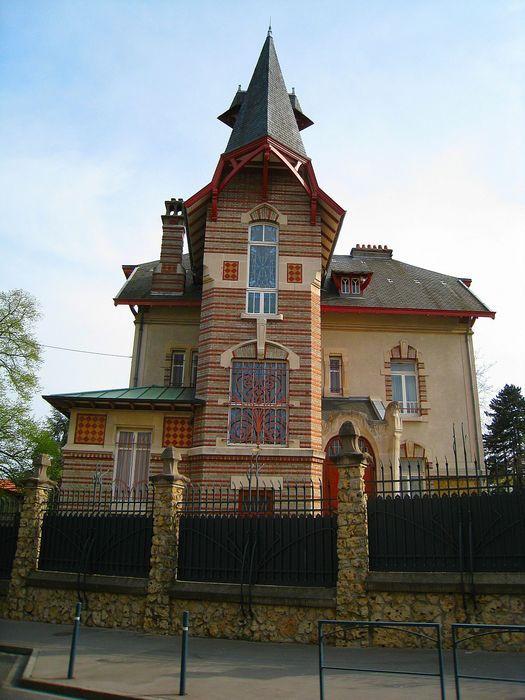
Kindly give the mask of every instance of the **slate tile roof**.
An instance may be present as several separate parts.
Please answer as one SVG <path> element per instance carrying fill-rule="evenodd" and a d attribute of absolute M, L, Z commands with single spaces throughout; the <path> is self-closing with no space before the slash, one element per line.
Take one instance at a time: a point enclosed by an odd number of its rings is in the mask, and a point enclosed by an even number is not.
<path fill-rule="evenodd" d="M 247 90 L 245 94 L 239 93 L 234 100 L 242 100 L 238 114 L 235 119 L 232 132 L 225 151 L 227 153 L 250 143 L 264 136 L 269 136 L 301 155 L 306 155 L 290 96 L 285 85 L 271 34 L 268 34 Z M 297 98 L 294 96 L 294 104 L 302 114 Z M 224 122 L 229 111 L 222 116 Z"/>
<path fill-rule="evenodd" d="M 190 262 L 189 255 L 185 254 L 182 259 L 182 264 L 186 272 L 186 281 L 185 290 L 182 295 L 164 295 L 151 292 L 153 273 L 160 264 L 159 260 L 151 261 L 137 265 L 131 274 L 117 294 L 114 299 L 116 304 L 145 302 L 155 300 L 162 301 L 175 300 L 187 301 L 200 300 L 202 290 L 200 286 L 195 285 L 190 268 Z"/>
<path fill-rule="evenodd" d="M 463 312 L 467 314 L 494 316 L 493 312 L 477 298 L 459 278 L 404 263 L 387 256 L 354 257 L 334 254 L 321 291 L 321 301 L 324 306 L 333 306 L 358 308 L 423 310 L 451 312 Z M 194 284 L 188 255 L 184 255 L 182 263 L 186 271 L 186 290 L 181 296 L 151 294 L 152 276 L 159 261 L 138 264 L 115 298 L 115 302 L 120 304 L 161 301 L 180 301 L 199 302 L 203 288 Z M 371 280 L 362 296 L 340 295 L 332 279 L 332 271 L 339 274 L 372 273 Z"/>
<path fill-rule="evenodd" d="M 472 315 L 494 315 L 491 311 L 470 291 L 460 279 L 437 272 L 405 263 L 386 256 L 372 254 L 368 257 L 359 257 L 334 255 L 322 288 L 322 305 L 361 308 L 379 308 L 460 312 L 472 312 Z M 351 275 L 353 273 L 372 273 L 371 280 L 361 297 L 348 295 L 339 295 L 332 278 L 332 272 Z"/>

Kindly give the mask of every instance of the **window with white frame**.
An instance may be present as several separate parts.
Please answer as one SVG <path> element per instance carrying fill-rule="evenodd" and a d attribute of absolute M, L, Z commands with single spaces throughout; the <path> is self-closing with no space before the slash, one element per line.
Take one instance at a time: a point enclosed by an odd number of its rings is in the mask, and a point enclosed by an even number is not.
<path fill-rule="evenodd" d="M 173 350 L 171 357 L 171 362 L 170 385 L 176 387 L 182 387 L 184 384 L 184 374 L 185 352 L 178 350 Z"/>
<path fill-rule="evenodd" d="M 230 406 L 228 437 L 229 443 L 286 445 L 287 441 L 288 366 L 286 362 L 278 361 L 261 361 L 233 360 L 231 371 Z"/>
<path fill-rule="evenodd" d="M 349 294 L 350 288 L 349 278 L 343 277 L 341 280 L 341 293 L 344 294 Z"/>
<path fill-rule="evenodd" d="M 255 314 L 277 314 L 277 276 L 278 254 L 278 227 L 272 224 L 254 224 L 249 227 L 248 267 L 247 312 Z"/>
<path fill-rule="evenodd" d="M 401 413 L 408 415 L 415 415 L 419 414 L 419 407 L 416 362 L 411 360 L 401 361 L 397 361 L 391 360 L 392 390 L 392 398 L 401 405 Z"/>
<path fill-rule="evenodd" d="M 329 361 L 329 387 L 330 393 L 335 394 L 342 394 L 342 362 L 341 357 L 337 356 L 330 356 Z"/>
<path fill-rule="evenodd" d="M 151 431 L 118 430 L 117 438 L 114 477 L 115 490 L 147 487 L 149 475 L 149 469 L 151 450 Z"/>
<path fill-rule="evenodd" d="M 354 295 L 360 295 L 361 293 L 361 283 L 359 279 L 360 278 L 352 278 L 351 281 L 351 293 Z"/>

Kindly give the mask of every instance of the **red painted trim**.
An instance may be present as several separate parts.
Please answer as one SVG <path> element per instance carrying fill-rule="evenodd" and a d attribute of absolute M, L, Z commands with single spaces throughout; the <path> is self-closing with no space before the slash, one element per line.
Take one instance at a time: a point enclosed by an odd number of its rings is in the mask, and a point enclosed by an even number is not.
<path fill-rule="evenodd" d="M 376 314 L 411 315 L 439 316 L 454 317 L 464 317 L 471 318 L 486 317 L 495 318 L 495 312 L 487 311 L 486 312 L 480 311 L 475 312 L 471 311 L 440 310 L 430 309 L 421 309 L 407 308 L 407 309 L 380 307 L 361 307 L 339 306 L 321 304 L 321 312 L 349 313 L 365 313 Z"/>
<path fill-rule="evenodd" d="M 270 154 L 270 150 L 268 146 L 266 146 L 264 151 L 263 172 L 263 183 L 262 200 L 266 202 L 268 190 L 268 174 Z"/>
<path fill-rule="evenodd" d="M 301 177 L 294 166 L 290 162 L 287 158 L 286 155 L 277 148 L 270 143 L 270 149 L 283 163 L 297 179 L 308 194 L 311 195 L 312 193 L 311 189 L 308 185 L 306 181 Z"/>
<path fill-rule="evenodd" d="M 237 163 L 233 170 L 218 184 L 218 189 L 220 193 L 225 187 L 235 176 L 235 175 L 260 153 L 265 149 L 263 144 L 253 151 L 247 154 L 244 158 L 237 162 Z"/>
<path fill-rule="evenodd" d="M 168 300 L 142 299 L 120 300 L 114 299 L 114 305 L 127 305 L 150 306 L 177 306 L 200 307 L 202 301 L 198 300 L 184 300 L 178 299 Z"/>
<path fill-rule="evenodd" d="M 317 208 L 318 200 L 316 195 L 312 194 L 311 199 L 311 224 L 313 227 L 316 223 L 317 212 Z"/>

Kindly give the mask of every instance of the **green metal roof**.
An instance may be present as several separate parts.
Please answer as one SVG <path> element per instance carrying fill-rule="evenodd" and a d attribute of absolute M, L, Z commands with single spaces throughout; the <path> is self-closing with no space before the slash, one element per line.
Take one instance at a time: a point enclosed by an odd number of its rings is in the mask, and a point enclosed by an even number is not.
<path fill-rule="evenodd" d="M 50 395 L 42 397 L 61 412 L 68 414 L 70 409 L 74 407 L 93 408 L 126 408 L 157 409 L 162 410 L 204 403 L 201 399 L 195 398 L 195 387 L 170 387 L 151 385 L 150 386 L 136 387 Z"/>

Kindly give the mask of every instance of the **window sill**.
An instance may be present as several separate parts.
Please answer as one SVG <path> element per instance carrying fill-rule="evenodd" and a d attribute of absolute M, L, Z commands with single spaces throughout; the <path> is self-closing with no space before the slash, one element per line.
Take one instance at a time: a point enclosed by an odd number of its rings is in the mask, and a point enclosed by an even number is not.
<path fill-rule="evenodd" d="M 400 417 L 403 421 L 404 422 L 428 422 L 428 416 L 426 415 L 414 414 L 410 414 L 400 413 Z"/>
<path fill-rule="evenodd" d="M 283 314 L 274 314 L 254 313 L 242 312 L 240 317 L 243 319 L 260 319 L 258 318 L 269 320 L 278 320 L 283 321 Z"/>

